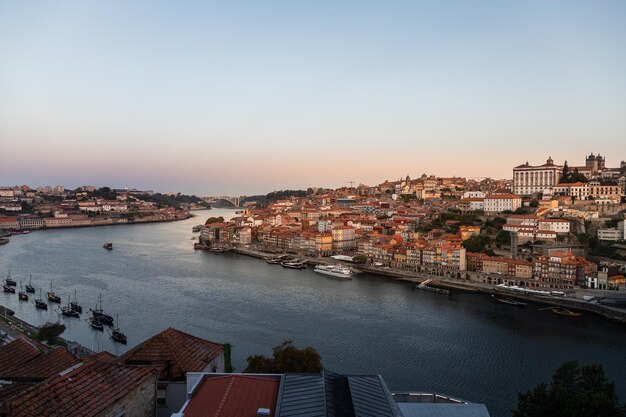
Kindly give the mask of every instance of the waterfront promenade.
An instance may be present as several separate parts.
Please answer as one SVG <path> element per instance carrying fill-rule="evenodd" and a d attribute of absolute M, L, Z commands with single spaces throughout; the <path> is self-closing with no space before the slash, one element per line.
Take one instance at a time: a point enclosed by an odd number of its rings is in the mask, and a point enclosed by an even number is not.
<path fill-rule="evenodd" d="M 347 262 L 339 261 L 330 257 L 323 258 L 306 258 L 308 264 L 314 265 L 321 264 L 335 264 L 339 263 L 352 269 L 356 272 L 364 272 L 393 278 L 397 280 L 409 282 L 414 285 L 418 285 L 427 280 L 431 281 L 429 285 L 447 289 L 474 293 L 497 294 L 505 295 L 550 306 L 558 306 L 600 315 L 611 320 L 626 324 L 626 310 L 611 307 L 598 304 L 591 303 L 581 298 L 590 291 L 579 289 L 568 292 L 566 297 L 536 295 L 510 291 L 493 284 L 478 283 L 467 280 L 442 277 L 437 275 L 413 272 L 384 267 L 369 266 Z M 254 249 L 240 247 L 233 250 L 238 253 L 261 259 L 270 256 L 276 256 L 276 253 L 266 252 Z M 596 292 L 595 296 L 621 296 L 626 297 L 626 291 L 602 291 Z"/>

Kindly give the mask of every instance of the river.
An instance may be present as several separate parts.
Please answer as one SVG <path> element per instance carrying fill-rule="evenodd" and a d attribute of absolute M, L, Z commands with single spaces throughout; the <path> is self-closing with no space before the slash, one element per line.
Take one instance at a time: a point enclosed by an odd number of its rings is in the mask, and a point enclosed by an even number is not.
<path fill-rule="evenodd" d="M 0 247 L 0 272 L 10 269 L 13 279 L 26 283 L 32 273 L 33 285 L 47 292 L 51 284 L 64 301 L 76 291 L 83 308 L 94 307 L 101 293 L 104 310 L 116 316 L 129 341 L 127 346 L 112 343 L 107 333 L 93 331 L 83 319 L 60 318 L 68 326 L 64 336 L 96 351 L 107 350 L 117 355 L 170 326 L 219 343 L 232 342 L 234 367 L 242 372 L 249 354 L 271 354 L 271 348 L 289 337 L 300 347 L 311 345 L 320 352 L 325 368 L 337 373 L 382 374 L 391 390 L 435 391 L 488 405 L 492 417 L 509 416 L 517 401 L 517 393 L 548 379 L 562 362 L 577 359 L 584 363 L 599 362 L 616 385 L 621 401 L 626 400 L 626 328 L 590 315 L 575 319 L 558 316 L 531 304 L 525 310 L 493 302 L 485 295 L 452 292 L 451 296 L 412 290 L 408 284 L 369 274 L 357 274 L 352 281 L 342 281 L 307 270 L 292 270 L 234 253 L 217 254 L 193 250 L 191 227 L 211 216 L 233 217 L 232 209 L 195 212 L 198 217 L 178 222 L 39 231 L 12 237 L 10 243 Z M 32 303 L 19 302 L 15 294 L 0 293 L 0 303 L 14 310 L 17 316 L 35 325 L 57 320 L 58 314 L 53 310 L 37 311 Z M 114 251 L 103 250 L 102 243 L 113 241 Z"/>

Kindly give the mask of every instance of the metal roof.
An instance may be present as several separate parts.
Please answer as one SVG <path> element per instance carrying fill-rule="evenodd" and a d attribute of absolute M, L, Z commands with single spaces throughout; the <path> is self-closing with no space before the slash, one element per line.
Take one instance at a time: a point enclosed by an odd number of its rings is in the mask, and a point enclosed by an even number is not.
<path fill-rule="evenodd" d="M 441 403 L 399 403 L 398 405 L 404 416 L 405 417 L 490 417 L 488 410 L 484 404 L 479 404 L 467 403 L 463 404 Z"/>
<path fill-rule="evenodd" d="M 324 380 L 321 374 L 314 375 L 310 374 L 284 374 L 283 381 L 279 394 L 279 401 L 277 407 L 277 417 L 326 417 L 326 400 L 325 395 Z"/>
<path fill-rule="evenodd" d="M 279 394 L 276 416 L 281 417 L 403 417 L 400 411 L 381 377 L 377 375 L 361 376 L 347 376 L 326 372 L 322 374 L 285 374 Z"/>

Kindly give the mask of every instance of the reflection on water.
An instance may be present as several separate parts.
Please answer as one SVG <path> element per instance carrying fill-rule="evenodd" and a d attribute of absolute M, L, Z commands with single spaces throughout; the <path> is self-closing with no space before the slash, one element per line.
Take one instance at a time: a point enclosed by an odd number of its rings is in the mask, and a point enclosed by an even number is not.
<path fill-rule="evenodd" d="M 408 285 L 367 274 L 355 274 L 353 281 L 342 281 L 307 270 L 293 270 L 232 253 L 218 254 L 194 251 L 191 228 L 211 216 L 232 216 L 232 210 L 211 210 L 183 222 L 44 231 L 13 237 L 10 244 L 0 247 L 0 275 L 10 267 L 13 278 L 26 282 L 32 273 L 34 285 L 46 291 L 52 282 L 56 292 L 65 300 L 76 291 L 85 311 L 94 306 L 101 292 L 104 309 L 112 315 L 119 315 L 120 326 L 130 339 L 127 347 L 112 343 L 108 334 L 92 330 L 84 319 L 60 318 L 68 326 L 65 336 L 95 350 L 106 350 L 119 354 L 170 325 L 214 341 L 232 343 L 234 366 L 243 371 L 248 354 L 265 353 L 288 337 L 300 346 L 311 345 L 318 349 L 327 368 L 336 372 L 382 374 L 392 389 L 432 390 L 487 404 L 493 416 L 505 416 L 514 407 L 517 393 L 549 378 L 563 361 L 575 359 L 603 363 L 609 377 L 616 381 L 621 400 L 626 399 L 626 362 L 622 359 L 626 346 L 626 333 L 623 327 L 589 316 L 576 319 L 558 316 L 532 305 L 523 310 L 492 302 L 484 295 L 455 293 L 449 296 L 413 290 Z M 57 318 L 57 312 L 36 310 L 32 303 L 19 302 L 16 295 L 1 293 L 0 302 L 16 311 L 17 316 L 37 325 Z M 108 252 L 101 247 L 105 241 L 113 241 L 114 249 Z"/>

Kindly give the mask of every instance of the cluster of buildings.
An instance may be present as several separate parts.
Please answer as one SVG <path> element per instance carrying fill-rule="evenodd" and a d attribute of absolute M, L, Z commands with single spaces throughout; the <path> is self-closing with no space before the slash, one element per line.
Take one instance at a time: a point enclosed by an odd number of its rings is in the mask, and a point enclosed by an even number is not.
<path fill-rule="evenodd" d="M 585 180 L 571 183 L 562 183 L 561 181 L 566 165 L 557 165 L 550 156 L 544 165 L 533 166 L 527 162 L 514 168 L 512 190 L 514 194 L 522 196 L 537 194 L 550 195 L 554 194 L 568 196 L 580 200 L 593 200 L 600 204 L 612 204 L 619 203 L 622 197 L 626 195 L 626 161 L 622 161 L 619 167 L 613 168 L 606 167 L 604 156 L 591 154 L 585 158 L 585 166 L 567 166 L 567 172 L 575 172 L 583 176 Z"/>
<path fill-rule="evenodd" d="M 380 375 L 343 375 L 326 372 L 318 374 L 245 374 L 225 373 L 230 348 L 169 327 L 120 356 L 104 352 L 78 357 L 61 347 L 52 348 L 25 337 L 17 337 L 0 346 L 0 417 L 56 416 L 75 417 L 91 416 L 104 417 L 286 417 L 297 416 L 326 417 L 340 411 L 343 416 L 372 415 L 379 417 L 410 417 L 427 413 L 431 415 L 466 416 L 489 417 L 485 406 L 438 394 L 419 392 L 391 392 Z"/>
<path fill-rule="evenodd" d="M 131 190 L 115 190 L 115 199 L 104 198 L 93 193 L 97 190 L 95 186 L 84 186 L 74 190 L 67 190 L 62 186 L 50 186 L 33 189 L 27 185 L 11 187 L 0 187 L 0 229 L 19 231 L 47 228 L 79 227 L 140 222 L 174 220 L 188 217 L 187 211 L 176 209 L 172 207 L 159 207 L 154 202 L 142 200 L 140 196 L 146 194 L 154 194 L 150 192 Z"/>
<path fill-rule="evenodd" d="M 576 287 L 599 288 L 615 288 L 622 284 L 623 274 L 602 278 L 597 264 L 587 259 L 579 250 L 577 235 L 586 233 L 590 222 L 603 222 L 609 212 L 618 214 L 626 208 L 621 202 L 626 195 L 625 182 L 626 164 L 622 163 L 620 168 L 606 168 L 603 156 L 589 155 L 586 166 L 568 168 L 587 177 L 585 197 L 578 199 L 571 193 L 559 191 L 577 185 L 559 183 L 564 169 L 549 158 L 546 164 L 536 167 L 526 164 L 513 168 L 513 180 L 494 181 L 487 178 L 481 181 L 461 178 L 439 178 L 424 175 L 414 180 L 409 177 L 372 186 L 363 185 L 335 190 L 314 190 L 314 194 L 276 201 L 264 208 L 245 210 L 242 215 L 229 221 L 204 225 L 201 234 L 202 243 L 250 247 L 267 252 L 296 254 L 300 256 L 323 257 L 334 255 L 360 255 L 366 264 L 412 272 L 450 277 L 488 284 L 508 284 L 542 288 L 571 289 Z M 510 234 L 510 251 L 486 254 L 469 252 L 463 243 L 474 236 L 488 234 L 493 241 L 496 230 L 488 230 L 488 221 L 497 217 L 505 223 L 500 228 Z M 623 240 L 623 221 L 617 231 L 601 231 L 602 237 L 611 233 Z M 533 250 L 533 244 L 548 245 L 547 249 Z M 464 216 L 473 216 L 475 222 L 462 221 Z"/>

